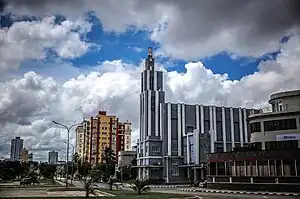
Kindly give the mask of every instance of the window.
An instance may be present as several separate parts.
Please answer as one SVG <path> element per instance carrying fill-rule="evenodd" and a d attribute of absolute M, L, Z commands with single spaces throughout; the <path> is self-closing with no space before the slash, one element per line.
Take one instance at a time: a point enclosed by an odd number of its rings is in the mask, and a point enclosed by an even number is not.
<path fill-rule="evenodd" d="M 271 131 L 284 130 L 297 129 L 296 120 L 297 119 L 293 118 L 291 119 L 277 120 L 269 121 L 265 121 L 264 124 L 264 130 L 267 131 Z"/>
<path fill-rule="evenodd" d="M 179 176 L 179 168 L 177 167 L 175 167 L 171 169 L 171 175 L 174 176 Z"/>
<path fill-rule="evenodd" d="M 192 126 L 187 126 L 187 133 L 193 133 L 194 127 Z"/>
<path fill-rule="evenodd" d="M 160 147 L 156 145 L 152 146 L 152 152 L 160 152 Z"/>
<path fill-rule="evenodd" d="M 279 101 L 278 104 L 278 111 L 283 111 L 283 105 L 282 101 Z"/>
<path fill-rule="evenodd" d="M 293 140 L 289 141 L 276 141 L 266 142 L 266 150 L 276 150 L 293 149 L 297 149 L 298 147 L 298 141 L 296 140 Z"/>
<path fill-rule="evenodd" d="M 177 159 L 172 159 L 172 160 L 171 164 L 174 165 L 178 165 L 179 164 L 179 160 Z"/>
<path fill-rule="evenodd" d="M 250 126 L 251 133 L 257 132 L 261 132 L 261 123 L 259 122 L 253 122 L 255 123 L 251 123 Z"/>

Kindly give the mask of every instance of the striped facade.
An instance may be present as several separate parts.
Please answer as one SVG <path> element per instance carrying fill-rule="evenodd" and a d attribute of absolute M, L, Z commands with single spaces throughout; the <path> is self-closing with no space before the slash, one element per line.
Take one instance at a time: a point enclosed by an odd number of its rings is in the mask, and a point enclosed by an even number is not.
<path fill-rule="evenodd" d="M 137 144 L 139 175 L 139 179 L 148 178 L 162 178 L 169 182 L 174 182 L 185 181 L 192 177 L 196 179 L 200 176 L 205 175 L 203 169 L 206 162 L 206 154 L 214 152 L 223 152 L 230 151 L 237 146 L 243 146 L 250 141 L 250 134 L 247 122 L 248 117 L 252 109 L 195 105 L 166 103 L 163 85 L 163 72 L 154 70 L 154 60 L 152 57 L 152 52 L 150 52 L 145 62 L 145 69 L 141 75 L 140 114 L 140 135 Z"/>

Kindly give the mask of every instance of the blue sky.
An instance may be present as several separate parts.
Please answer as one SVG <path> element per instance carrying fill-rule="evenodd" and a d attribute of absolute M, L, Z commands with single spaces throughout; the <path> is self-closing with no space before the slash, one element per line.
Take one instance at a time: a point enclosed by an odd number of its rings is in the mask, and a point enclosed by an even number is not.
<path fill-rule="evenodd" d="M 81 68 L 83 67 L 92 66 L 107 60 L 115 60 L 120 59 L 127 63 L 138 64 L 146 55 L 148 47 L 158 48 L 159 44 L 155 43 L 149 39 L 147 32 L 143 31 L 129 30 L 125 33 L 120 34 L 103 32 L 102 29 L 101 24 L 98 20 L 94 19 L 94 24 L 91 32 L 87 36 L 88 40 L 101 46 L 100 49 L 94 48 L 81 57 L 70 61 L 77 67 Z M 239 80 L 244 76 L 255 72 L 260 61 L 274 58 L 277 54 L 276 52 L 268 54 L 260 58 L 256 59 L 249 57 L 244 57 L 234 58 L 229 54 L 224 52 L 204 59 L 192 60 L 195 61 L 201 61 L 204 63 L 205 67 L 211 69 L 214 73 L 218 73 L 222 74 L 227 73 L 232 80 Z M 168 58 L 160 57 L 156 60 L 165 65 L 168 70 L 175 70 L 179 72 L 185 72 L 184 64 L 188 62 L 181 60 L 174 60 L 170 61 Z"/>
<path fill-rule="evenodd" d="M 126 63 L 139 64 L 146 55 L 148 46 L 155 48 L 153 49 L 159 48 L 159 44 L 155 43 L 149 39 L 149 35 L 146 31 L 131 29 L 124 33 L 117 34 L 113 32 L 105 32 L 102 30 L 101 21 L 92 15 L 89 15 L 89 21 L 93 23 L 92 31 L 87 34 L 85 40 L 86 40 L 99 46 L 92 47 L 86 54 L 78 58 L 69 60 L 63 60 L 71 63 L 80 70 L 80 68 L 85 68 L 97 65 L 102 62 L 108 60 L 116 60 L 120 59 Z M 277 54 L 276 52 L 268 54 L 262 57 L 254 59 L 250 57 L 243 57 L 233 58 L 230 54 L 223 52 L 216 55 L 206 58 L 195 60 L 191 61 L 202 61 L 206 68 L 210 69 L 215 73 L 223 74 L 227 73 L 232 80 L 239 80 L 244 76 L 255 72 L 260 61 L 274 58 Z M 167 70 L 175 70 L 179 72 L 185 72 L 184 64 L 188 62 L 181 60 L 169 60 L 169 58 L 163 57 L 157 57 L 156 59 L 159 63 L 164 64 Z M 0 18 L 2 26 L 7 27 L 11 25 L 12 23 L 9 16 Z M 21 69 L 29 69 L 34 61 L 36 67 L 41 67 L 34 60 L 30 60 L 23 63 Z M 62 17 L 57 17 L 57 24 L 65 19 Z M 286 42 L 288 38 L 284 37 L 281 42 Z M 51 62 L 52 57 L 46 61 Z"/>

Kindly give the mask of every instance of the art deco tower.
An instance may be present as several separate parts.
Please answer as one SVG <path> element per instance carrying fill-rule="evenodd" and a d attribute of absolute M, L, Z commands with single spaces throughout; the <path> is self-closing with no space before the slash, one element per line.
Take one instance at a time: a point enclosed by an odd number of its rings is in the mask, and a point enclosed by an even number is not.
<path fill-rule="evenodd" d="M 162 157 L 162 123 L 160 118 L 162 114 L 161 109 L 161 103 L 165 103 L 165 95 L 163 85 L 163 72 L 155 70 L 155 59 L 153 58 L 152 49 L 150 46 L 148 49 L 148 55 L 145 61 L 145 68 L 141 74 L 141 83 L 140 106 L 140 130 L 139 151 L 140 161 L 138 162 L 140 166 L 146 165 L 146 162 L 152 162 L 151 158 L 157 159 Z M 150 175 L 151 170 L 144 167 L 140 169 L 139 176 L 141 175 L 145 177 Z"/>

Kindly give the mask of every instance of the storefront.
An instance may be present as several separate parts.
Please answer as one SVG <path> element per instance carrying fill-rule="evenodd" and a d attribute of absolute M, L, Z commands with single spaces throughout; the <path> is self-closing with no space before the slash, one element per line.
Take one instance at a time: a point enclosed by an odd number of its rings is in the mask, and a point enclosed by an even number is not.
<path fill-rule="evenodd" d="M 276 191 L 276 187 L 280 187 L 280 189 L 284 189 L 287 191 L 299 190 L 300 182 L 300 149 L 295 149 L 291 150 L 253 151 L 229 152 L 208 154 L 208 188 L 229 188 L 234 189 L 269 190 L 273 189 Z M 288 183 L 292 183 L 299 188 L 297 188 L 286 184 Z M 268 183 L 266 184 L 262 185 L 262 183 Z"/>

